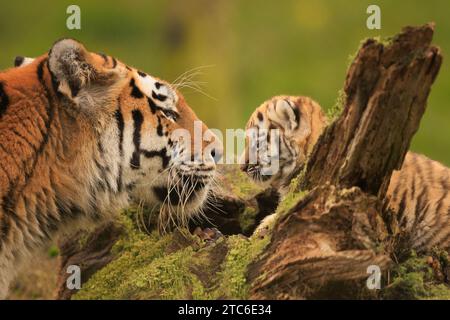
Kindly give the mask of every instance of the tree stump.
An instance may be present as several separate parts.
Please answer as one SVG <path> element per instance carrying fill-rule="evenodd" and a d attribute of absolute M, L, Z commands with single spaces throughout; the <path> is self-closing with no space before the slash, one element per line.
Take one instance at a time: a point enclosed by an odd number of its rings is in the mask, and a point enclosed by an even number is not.
<path fill-rule="evenodd" d="M 252 284 L 251 298 L 265 299 L 289 298 L 355 298 L 364 287 L 368 267 L 374 265 L 384 270 L 390 265 L 390 259 L 386 244 L 390 237 L 382 217 L 382 202 L 393 170 L 400 169 L 412 138 L 419 126 L 430 90 L 441 66 L 442 57 L 438 48 L 430 45 L 435 26 L 428 24 L 419 28 L 407 27 L 387 44 L 370 39 L 364 42 L 349 69 L 344 88 L 346 98 L 343 111 L 339 118 L 326 129 L 316 145 L 309 159 L 300 188 L 311 192 L 278 221 L 273 231 L 271 243 L 260 260 L 249 267 L 249 280 Z"/>

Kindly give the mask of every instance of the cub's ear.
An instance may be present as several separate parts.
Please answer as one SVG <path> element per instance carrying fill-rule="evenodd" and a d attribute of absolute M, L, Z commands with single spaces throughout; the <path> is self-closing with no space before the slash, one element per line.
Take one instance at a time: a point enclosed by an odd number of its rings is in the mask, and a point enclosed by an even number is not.
<path fill-rule="evenodd" d="M 58 91 L 77 104 L 83 107 L 91 107 L 86 102 L 94 103 L 99 96 L 100 89 L 113 85 L 120 78 L 119 71 L 105 68 L 94 55 L 87 51 L 83 45 L 75 40 L 71 39 L 64 39 L 55 43 L 49 53 L 48 62 L 50 71 L 58 84 Z M 104 99 L 108 92 L 102 92 Z"/>
<path fill-rule="evenodd" d="M 20 67 L 25 66 L 31 63 L 36 59 L 22 56 L 16 56 L 14 62 L 14 66 L 16 67 Z"/>
<path fill-rule="evenodd" d="M 276 99 L 272 105 L 268 109 L 268 118 L 277 123 L 282 125 L 285 131 L 292 131 L 298 128 L 299 122 L 299 113 L 298 106 L 292 101 L 285 99 Z"/>

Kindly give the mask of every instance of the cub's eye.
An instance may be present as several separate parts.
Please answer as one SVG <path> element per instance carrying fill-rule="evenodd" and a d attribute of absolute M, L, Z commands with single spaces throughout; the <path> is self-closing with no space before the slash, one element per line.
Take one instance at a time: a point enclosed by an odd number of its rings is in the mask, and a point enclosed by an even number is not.
<path fill-rule="evenodd" d="M 177 121 L 179 117 L 179 114 L 176 112 L 172 110 L 168 109 L 165 109 L 161 110 L 166 117 L 174 121 Z"/>

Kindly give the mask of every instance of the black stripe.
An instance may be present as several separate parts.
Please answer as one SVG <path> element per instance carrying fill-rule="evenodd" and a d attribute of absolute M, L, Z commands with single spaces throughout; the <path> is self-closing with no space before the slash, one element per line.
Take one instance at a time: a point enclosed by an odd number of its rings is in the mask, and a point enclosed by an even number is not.
<path fill-rule="evenodd" d="M 119 132 L 119 150 L 121 157 L 123 154 L 123 147 L 124 129 L 125 125 L 123 116 L 119 108 L 115 112 L 115 117 Z"/>
<path fill-rule="evenodd" d="M 8 215 L 4 215 L 2 219 L 0 221 L 1 222 L 0 229 L 0 250 L 2 249 L 4 244 L 6 241 L 10 231 L 11 225 L 10 219 Z"/>
<path fill-rule="evenodd" d="M 37 67 L 37 75 L 38 79 L 41 83 L 41 84 L 45 85 L 43 77 L 43 68 L 45 61 L 44 59 L 43 61 L 41 61 Z"/>
<path fill-rule="evenodd" d="M 5 91 L 4 92 L 3 84 L 4 83 L 0 82 L 0 120 L 6 111 L 9 104 L 9 99 Z"/>
<path fill-rule="evenodd" d="M 113 69 L 116 68 L 117 64 L 117 60 L 113 57 L 112 58 L 112 64 L 113 62 L 112 67 Z"/>
<path fill-rule="evenodd" d="M 81 89 L 81 86 L 78 85 L 72 82 L 72 85 L 71 82 L 69 82 L 69 86 L 71 93 L 71 95 L 73 98 L 77 96 Z"/>
<path fill-rule="evenodd" d="M 135 98 L 139 99 L 144 97 L 143 93 L 140 90 L 136 85 L 135 83 L 135 79 L 133 77 L 130 81 L 130 87 L 132 87 L 131 96 L 133 96 Z"/>
<path fill-rule="evenodd" d="M 163 136 L 163 127 L 162 125 L 160 116 L 157 116 L 158 123 L 157 128 L 157 132 L 158 136 Z"/>
<path fill-rule="evenodd" d="M 160 107 L 156 105 L 154 101 L 151 98 L 147 97 L 147 98 L 151 112 L 154 114 L 156 113 L 156 111 L 160 109 Z"/>
<path fill-rule="evenodd" d="M 124 125 L 125 127 L 123 116 L 120 110 L 120 102 L 119 104 L 119 108 L 116 110 L 115 115 L 116 121 L 118 128 L 119 134 L 119 138 L 118 145 L 120 157 L 120 161 L 122 161 L 123 153 L 123 147 L 124 129 Z M 117 187 L 119 192 L 121 192 L 123 187 L 122 174 L 122 165 L 123 164 L 119 163 L 117 181 Z"/>
<path fill-rule="evenodd" d="M 164 102 L 167 98 L 167 96 L 160 94 L 158 94 L 153 91 L 152 92 L 152 96 L 153 98 L 162 102 Z"/>
<path fill-rule="evenodd" d="M 262 113 L 260 112 L 258 112 L 257 115 L 258 120 L 261 122 L 262 122 L 264 118 Z"/>
<path fill-rule="evenodd" d="M 134 182 L 132 182 L 126 185 L 127 192 L 128 191 L 132 191 L 136 185 L 136 183 Z"/>
<path fill-rule="evenodd" d="M 122 165 L 123 164 L 119 163 L 118 171 L 117 182 L 117 188 L 118 192 L 121 192 L 123 188 L 123 184 L 122 171 Z"/>
<path fill-rule="evenodd" d="M 165 109 L 157 105 L 151 98 L 147 97 L 147 100 L 152 114 L 154 114 L 158 111 L 160 111 L 164 113 L 165 115 L 170 117 L 173 118 L 174 121 L 177 121 L 179 117 L 179 115 L 178 113 L 174 111 L 169 109 Z"/>
<path fill-rule="evenodd" d="M 15 129 L 12 130 L 14 134 L 15 135 L 17 136 L 27 143 L 30 148 L 34 151 L 35 154 L 37 151 L 36 147 L 23 135 Z"/>
<path fill-rule="evenodd" d="M 398 222 L 401 223 L 404 217 L 404 214 L 406 206 L 406 202 L 407 190 L 403 190 L 403 192 L 401 200 L 399 205 L 398 214 Z"/>
<path fill-rule="evenodd" d="M 411 194 L 411 199 L 415 199 L 416 192 L 416 188 L 415 184 L 416 180 L 416 175 L 414 172 L 412 176 Z"/>
<path fill-rule="evenodd" d="M 101 176 L 101 181 L 100 185 L 101 185 L 103 190 L 105 190 L 104 184 L 105 185 L 106 183 L 106 188 L 110 191 L 114 190 L 112 189 L 107 176 L 108 175 L 105 174 L 110 172 L 110 168 L 106 165 L 104 165 L 100 164 L 95 158 L 94 162 L 98 169 Z M 104 148 L 100 141 L 98 141 L 97 144 L 97 148 L 99 152 L 100 159 L 104 162 Z"/>
<path fill-rule="evenodd" d="M 140 76 L 145 78 L 145 77 L 148 75 L 143 72 L 138 70 L 138 73 Z"/>
<path fill-rule="evenodd" d="M 291 105 L 291 107 L 293 111 L 295 116 L 295 120 L 298 125 L 299 125 L 300 118 L 300 114 L 299 110 L 295 105 L 295 103 L 293 108 Z"/>
<path fill-rule="evenodd" d="M 414 226 L 417 226 L 420 222 L 420 214 L 424 209 L 426 205 L 426 203 L 425 199 L 428 193 L 428 189 L 427 186 L 424 186 L 417 200 L 415 209 L 414 214 L 415 215 Z"/>
<path fill-rule="evenodd" d="M 426 215 L 428 212 L 430 208 L 430 203 L 429 202 L 425 204 L 427 205 L 421 210 L 421 211 L 418 217 L 416 225 L 417 226 L 421 223 L 422 223 L 426 216 Z"/>
<path fill-rule="evenodd" d="M 167 168 L 168 165 L 170 161 L 171 157 L 167 155 L 167 150 L 165 147 L 160 150 L 154 150 L 150 151 L 146 150 L 141 150 L 141 151 L 146 158 L 159 157 L 162 159 L 162 165 L 164 169 Z"/>
<path fill-rule="evenodd" d="M 141 130 L 143 122 L 143 117 L 142 113 L 138 110 L 134 110 L 132 111 L 132 115 L 134 126 L 133 137 L 133 141 L 135 149 L 133 153 L 132 157 L 130 161 L 130 165 L 132 169 L 138 169 L 140 166 L 140 152 L 141 134 Z"/>
<path fill-rule="evenodd" d="M 9 184 L 8 192 L 4 196 L 2 200 L 3 201 L 2 206 L 3 212 L 4 214 L 1 221 L 0 234 L 0 250 L 1 250 L 6 241 L 11 230 L 11 220 L 15 215 L 17 219 L 17 216 L 13 210 L 15 206 L 15 199 L 14 195 L 18 182 L 18 178 L 14 182 Z"/>
<path fill-rule="evenodd" d="M 178 205 L 180 202 L 180 198 L 178 193 L 173 189 L 171 189 L 169 194 L 169 189 L 166 187 L 154 187 L 153 189 L 154 193 L 161 202 L 163 202 L 167 197 L 169 200 L 170 204 L 174 205 Z"/>
<path fill-rule="evenodd" d="M 435 212 L 435 214 L 439 217 L 443 217 L 444 215 L 445 214 L 441 214 L 440 210 L 441 211 L 443 207 L 445 198 L 447 197 L 448 192 L 444 192 L 438 200 L 437 202 L 437 206 Z M 436 223 L 434 225 L 438 227 L 440 227 L 437 224 L 440 219 L 436 219 Z"/>
<path fill-rule="evenodd" d="M 108 57 L 103 53 L 98 53 L 98 55 L 100 55 L 104 60 L 104 64 L 108 63 Z"/>
<path fill-rule="evenodd" d="M 100 175 L 101 175 L 100 179 L 98 182 L 98 184 L 100 188 L 100 190 L 104 191 L 108 190 L 112 190 L 112 189 L 107 178 L 106 173 L 109 169 L 106 167 L 102 165 L 95 159 L 94 162 Z"/>
<path fill-rule="evenodd" d="M 50 75 L 53 89 L 57 97 L 61 98 L 63 93 L 59 92 L 59 84 L 60 84 L 53 72 L 50 70 L 48 60 L 46 63 L 47 69 Z"/>
<path fill-rule="evenodd" d="M 394 189 L 392 193 L 392 201 L 394 201 L 395 202 L 398 198 L 398 193 L 400 189 L 400 183 L 397 183 L 397 184 Z"/>
<path fill-rule="evenodd" d="M 22 56 L 16 56 L 14 62 L 14 66 L 17 67 L 21 65 L 22 65 L 22 64 L 24 61 L 24 57 Z"/>

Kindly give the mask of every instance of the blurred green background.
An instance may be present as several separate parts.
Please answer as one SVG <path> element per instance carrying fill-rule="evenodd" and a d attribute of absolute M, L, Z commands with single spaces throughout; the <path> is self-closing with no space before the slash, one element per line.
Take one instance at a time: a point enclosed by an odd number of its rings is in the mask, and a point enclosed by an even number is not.
<path fill-rule="evenodd" d="M 450 2 L 446 0 L 373 1 L 355 0 L 286 0 L 280 1 L 234 0 L 118 1 L 2 1 L 0 15 L 0 69 L 10 67 L 16 55 L 37 56 L 47 51 L 55 40 L 62 37 L 72 37 L 81 41 L 92 51 L 98 51 L 113 55 L 125 62 L 169 81 L 173 81 L 182 73 L 195 67 L 206 66 L 195 80 L 204 83 L 205 95 L 187 88 L 182 91 L 198 115 L 211 128 L 242 128 L 256 106 L 273 95 L 279 94 L 308 95 L 313 97 L 325 108 L 332 106 L 343 83 L 349 58 L 356 50 L 361 40 L 369 36 L 387 36 L 398 32 L 402 26 L 423 24 L 430 21 L 436 21 L 435 43 L 443 49 L 445 58 L 450 51 Z M 445 61 L 430 96 L 428 109 L 411 148 L 450 165 L 450 71 Z M 366 9 L 369 4 L 378 4 L 382 10 L 382 29 L 371 31 L 366 28 Z M 66 7 L 74 3 L 81 7 L 81 30 L 66 30 Z"/>

